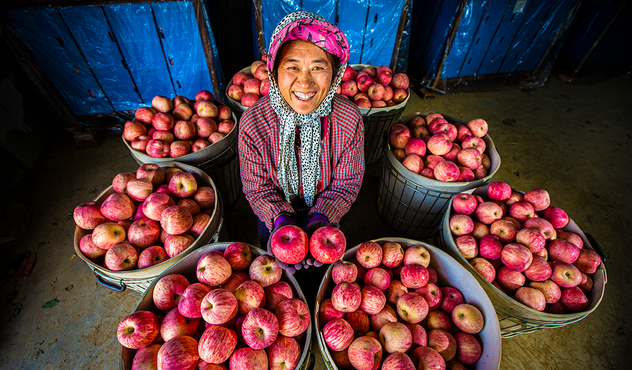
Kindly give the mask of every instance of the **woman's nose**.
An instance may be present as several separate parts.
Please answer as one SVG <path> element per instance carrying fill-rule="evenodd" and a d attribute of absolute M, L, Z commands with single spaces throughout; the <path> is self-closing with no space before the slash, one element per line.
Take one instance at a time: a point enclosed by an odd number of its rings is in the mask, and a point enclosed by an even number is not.
<path fill-rule="evenodd" d="M 301 70 L 301 71 L 298 77 L 298 83 L 302 86 L 310 86 L 313 81 L 312 74 L 311 76 L 311 71 L 307 70 Z"/>

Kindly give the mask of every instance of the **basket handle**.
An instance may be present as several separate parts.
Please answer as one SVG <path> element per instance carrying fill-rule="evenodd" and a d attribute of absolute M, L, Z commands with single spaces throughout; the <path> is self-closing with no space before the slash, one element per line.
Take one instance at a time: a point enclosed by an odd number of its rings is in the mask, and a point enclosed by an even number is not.
<path fill-rule="evenodd" d="M 588 233 L 585 233 L 585 235 L 588 240 L 593 247 L 594 249 L 599 255 L 604 263 L 606 262 L 606 258 L 605 254 L 600 246 L 600 245 L 592 235 Z"/>
<path fill-rule="evenodd" d="M 126 285 L 121 279 L 117 284 L 116 282 L 104 279 L 105 278 L 95 271 L 94 272 L 98 283 L 107 288 L 118 292 L 122 292 L 126 290 Z"/>

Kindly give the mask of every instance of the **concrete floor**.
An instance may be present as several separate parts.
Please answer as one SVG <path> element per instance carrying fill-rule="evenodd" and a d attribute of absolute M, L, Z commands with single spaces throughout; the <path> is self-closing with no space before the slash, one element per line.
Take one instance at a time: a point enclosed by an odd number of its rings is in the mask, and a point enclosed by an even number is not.
<path fill-rule="evenodd" d="M 551 78 L 546 86 L 532 91 L 508 90 L 440 96 L 433 100 L 422 100 L 412 95 L 404 114 L 435 111 L 466 119 L 484 117 L 490 124 L 490 133 L 502 158 L 502 166 L 493 179 L 507 182 L 517 189 L 546 188 L 551 195 L 554 204 L 563 207 L 583 230 L 595 236 L 606 253 L 608 278 L 605 295 L 598 309 L 582 321 L 560 328 L 543 330 L 503 340 L 501 369 L 629 369 L 632 362 L 632 321 L 628 312 L 632 302 L 630 278 L 629 231 L 632 227 L 632 170 L 632 130 L 628 120 L 632 115 L 632 85 L 629 79 L 618 78 L 591 85 L 568 85 Z M 31 180 L 14 199 L 33 206 L 33 216 L 23 245 L 1 251 L 8 262 L 24 252 L 37 253 L 37 261 L 29 277 L 17 282 L 11 280 L 0 287 L 0 301 L 3 305 L 0 332 L 0 368 L 5 369 L 117 369 L 121 350 L 115 336 L 118 322 L 133 310 L 141 295 L 129 290 L 119 294 L 98 285 L 93 274 L 82 260 L 74 258 L 72 209 L 78 204 L 93 199 L 97 193 L 108 186 L 116 173 L 134 171 L 137 167 L 118 135 L 106 136 L 98 147 L 77 149 L 65 132 L 57 132 L 49 142 L 30 176 Z M 341 224 L 351 246 L 373 238 L 399 236 L 377 216 L 376 201 L 381 162 L 368 166 L 360 197 Z M 257 245 L 254 217 L 242 195 L 233 207 L 224 210 L 231 241 L 242 241 Z M 53 299 L 60 301 L 54 308 L 44 309 L 42 305 Z M 513 125 L 502 124 L 506 118 L 516 119 Z M 323 370 L 322 360 L 315 369 Z"/>

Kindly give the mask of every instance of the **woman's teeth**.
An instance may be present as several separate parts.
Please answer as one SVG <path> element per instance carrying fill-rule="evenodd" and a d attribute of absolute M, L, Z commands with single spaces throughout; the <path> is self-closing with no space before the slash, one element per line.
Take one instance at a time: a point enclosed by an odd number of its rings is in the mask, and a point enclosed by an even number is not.
<path fill-rule="evenodd" d="M 299 100 L 306 101 L 312 98 L 315 94 L 315 92 L 308 93 L 304 93 L 298 92 L 295 91 L 294 94 Z"/>

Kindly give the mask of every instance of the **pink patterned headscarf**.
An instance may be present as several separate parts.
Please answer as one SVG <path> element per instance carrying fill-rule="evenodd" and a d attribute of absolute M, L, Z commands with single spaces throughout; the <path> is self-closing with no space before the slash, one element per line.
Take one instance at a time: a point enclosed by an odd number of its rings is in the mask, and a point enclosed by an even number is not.
<path fill-rule="evenodd" d="M 268 51 L 270 56 L 267 62 L 268 70 L 273 72 L 275 59 L 280 48 L 285 42 L 295 40 L 302 40 L 311 42 L 337 57 L 340 64 L 344 64 L 349 60 L 350 54 L 350 47 L 345 35 L 340 29 L 317 14 L 306 11 L 299 11 L 289 14 L 283 18 L 273 32 Z"/>

